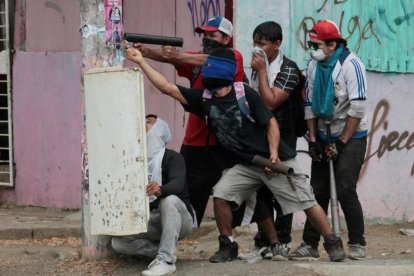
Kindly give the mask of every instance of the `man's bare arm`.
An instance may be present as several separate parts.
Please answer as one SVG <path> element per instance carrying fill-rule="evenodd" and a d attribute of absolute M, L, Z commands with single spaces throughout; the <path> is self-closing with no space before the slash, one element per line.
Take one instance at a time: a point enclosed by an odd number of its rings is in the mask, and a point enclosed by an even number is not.
<path fill-rule="evenodd" d="M 308 130 L 308 141 L 312 142 L 316 142 L 316 123 L 317 119 L 315 118 L 310 119 L 306 120 L 306 122 Z"/>
<path fill-rule="evenodd" d="M 183 63 L 201 67 L 204 63 L 208 56 L 208 55 L 201 53 L 187 53 L 178 51 L 175 47 L 169 46 L 163 46 L 161 50 L 163 58 L 168 62 L 176 66 L 179 65 L 183 64 Z"/>
<path fill-rule="evenodd" d="M 262 100 L 268 108 L 268 109 L 272 110 L 276 109 L 289 98 L 289 94 L 279 88 L 275 87 L 270 87 L 269 84 L 265 58 L 262 54 L 257 53 L 253 52 L 252 57 L 251 64 L 252 70 L 256 71 L 258 76 L 258 87 L 260 96 Z"/>
<path fill-rule="evenodd" d="M 262 71 L 258 73 L 259 83 L 259 90 L 261 99 L 270 110 L 274 110 L 276 109 L 288 99 L 289 96 L 290 95 L 281 89 L 276 87 L 270 87 L 268 83 L 267 71 Z"/>
<path fill-rule="evenodd" d="M 270 156 L 269 159 L 270 159 L 272 163 L 278 163 L 279 161 L 278 154 L 278 150 L 280 139 L 280 134 L 278 124 L 275 118 L 273 116 L 267 123 L 266 128 L 267 126 L 267 136 L 269 147 Z"/>
<path fill-rule="evenodd" d="M 346 120 L 346 123 L 344 128 L 342 132 L 339 137 L 339 138 L 342 142 L 347 143 L 351 138 L 354 134 L 361 120 L 360 118 L 359 118 L 348 116 Z"/>
<path fill-rule="evenodd" d="M 173 83 L 169 82 L 162 74 L 150 66 L 143 57 L 141 53 L 138 49 L 134 48 L 127 48 L 126 51 L 126 58 L 138 64 L 146 75 L 150 81 L 160 92 L 169 96 L 180 102 L 182 104 L 187 105 L 188 103 L 187 101 L 181 93 L 177 86 Z"/>
<path fill-rule="evenodd" d="M 145 45 L 141 43 L 135 43 L 133 46 L 141 52 L 144 57 L 149 58 L 156 61 L 165 63 L 169 63 L 175 66 L 179 66 L 184 63 L 202 67 L 208 55 L 200 53 L 196 53 L 192 54 L 178 51 L 175 47 L 171 46 L 163 46 L 159 49 L 153 49 L 145 47 Z"/>

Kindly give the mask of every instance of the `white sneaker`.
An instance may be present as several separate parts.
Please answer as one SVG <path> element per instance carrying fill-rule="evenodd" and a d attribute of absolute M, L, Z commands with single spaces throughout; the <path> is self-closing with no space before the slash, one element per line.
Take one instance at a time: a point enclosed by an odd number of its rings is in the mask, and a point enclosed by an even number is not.
<path fill-rule="evenodd" d="M 144 276 L 156 276 L 169 275 L 175 272 L 176 268 L 175 264 L 169 264 L 157 256 L 149 265 L 147 270 L 143 271 L 142 274 Z"/>
<path fill-rule="evenodd" d="M 366 258 L 366 256 L 365 247 L 361 245 L 357 244 L 349 244 L 349 249 L 348 258 L 352 260 L 358 260 Z"/>
<path fill-rule="evenodd" d="M 277 244 L 273 247 L 269 247 L 269 250 L 266 252 L 265 253 L 263 258 L 268 260 L 281 261 L 288 260 L 288 256 L 290 249 L 290 244 Z"/>
<path fill-rule="evenodd" d="M 245 254 L 239 254 L 239 259 L 247 261 L 249 263 L 256 263 L 260 262 L 263 258 L 262 253 L 268 249 L 268 247 L 258 247 L 254 246 L 251 251 Z"/>

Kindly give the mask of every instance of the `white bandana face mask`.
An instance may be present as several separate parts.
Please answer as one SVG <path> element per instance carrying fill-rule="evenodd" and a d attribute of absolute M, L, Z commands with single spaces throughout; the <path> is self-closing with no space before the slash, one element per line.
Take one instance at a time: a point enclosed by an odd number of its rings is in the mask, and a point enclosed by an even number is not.
<path fill-rule="evenodd" d="M 269 87 L 273 87 L 273 84 L 275 79 L 277 75 L 280 71 L 281 66 L 283 62 L 283 54 L 281 49 L 279 49 L 279 53 L 275 60 L 273 60 L 269 65 L 269 62 L 267 56 L 265 52 L 261 47 L 255 46 L 253 49 L 254 52 L 264 57 L 266 62 L 266 69 L 268 77 L 268 81 Z M 258 85 L 257 72 L 253 71 L 252 70 L 251 82 L 250 86 L 256 90 L 258 93 Z"/>
<path fill-rule="evenodd" d="M 158 117 L 155 123 L 150 130 L 146 133 L 147 139 L 147 154 L 148 176 L 148 180 L 157 182 L 160 187 L 162 184 L 162 160 L 164 156 L 165 151 L 165 147 L 171 139 L 171 134 L 167 123 Z M 155 200 L 157 196 L 151 196 L 149 200 L 151 202 Z"/>
<path fill-rule="evenodd" d="M 319 49 L 315 51 L 312 51 L 310 54 L 311 57 L 317 61 L 323 61 L 326 57 L 326 56 L 322 49 Z"/>

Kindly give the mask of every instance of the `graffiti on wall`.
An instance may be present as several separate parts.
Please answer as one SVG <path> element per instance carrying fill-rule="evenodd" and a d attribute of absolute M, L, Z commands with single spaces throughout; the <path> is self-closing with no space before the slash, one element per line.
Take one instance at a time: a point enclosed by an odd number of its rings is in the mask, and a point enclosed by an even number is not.
<path fill-rule="evenodd" d="M 410 56 L 414 55 L 414 49 L 412 46 L 414 42 L 414 38 L 406 35 L 412 28 L 412 18 L 414 15 L 414 2 L 409 0 L 387 1 L 376 0 L 363 2 L 354 0 L 313 0 L 314 6 L 310 14 L 307 7 L 305 12 L 302 1 L 291 0 L 290 4 L 294 11 L 292 14 L 291 19 L 294 25 L 296 40 L 295 46 L 299 45 L 303 57 L 302 61 L 298 60 L 300 67 L 305 67 L 307 55 L 303 55 L 303 51 L 309 50 L 306 43 L 308 39 L 308 34 L 314 23 L 321 19 L 330 19 L 336 22 L 344 38 L 348 40 L 348 45 L 352 51 L 356 52 L 365 64 L 368 70 L 387 72 L 414 72 L 414 63 L 410 62 Z M 292 52 L 299 52 L 291 47 Z"/>
<path fill-rule="evenodd" d="M 401 132 L 396 130 L 389 130 L 389 123 L 390 103 L 385 99 L 381 99 L 376 105 L 371 122 L 370 130 L 367 141 L 367 151 L 364 166 L 361 172 L 362 175 L 368 166 L 371 158 L 375 156 L 380 160 L 384 155 L 385 153 L 390 152 L 411 151 L 414 147 L 414 131 L 405 130 Z M 414 160 L 407 160 L 406 166 L 408 166 L 410 170 L 410 175 L 414 177 Z M 379 135 L 381 135 L 378 143 L 373 142 L 379 139 L 375 139 Z M 378 134 L 382 131 L 384 134 Z M 405 170 L 405 167 L 400 169 Z"/>
<path fill-rule="evenodd" d="M 187 6 L 191 15 L 192 23 L 192 27 L 193 31 L 197 26 L 201 26 L 206 24 L 209 18 L 219 15 L 221 15 L 221 11 L 220 0 L 191 0 L 187 2 Z M 195 31 L 194 31 L 194 35 L 196 35 Z"/>
<path fill-rule="evenodd" d="M 45 3 L 45 7 L 56 11 L 57 13 L 61 15 L 62 21 L 62 23 L 65 23 L 66 20 L 65 15 L 61 6 L 57 3 L 50 1 L 46 1 Z"/>
<path fill-rule="evenodd" d="M 348 35 L 343 37 L 348 40 L 354 39 L 356 42 L 352 50 L 358 54 L 360 47 L 363 42 L 368 40 L 373 37 L 377 46 L 381 46 L 381 41 L 374 29 L 374 22 L 370 19 L 365 21 L 357 15 L 350 17 L 345 23 L 345 11 L 341 11 L 341 13 L 338 26 L 342 33 L 344 28 L 346 28 Z M 305 50 L 309 49 L 308 44 L 307 46 L 308 35 L 312 27 L 318 20 L 311 16 L 306 16 L 301 20 L 299 27 L 296 32 L 296 36 L 300 46 Z"/>

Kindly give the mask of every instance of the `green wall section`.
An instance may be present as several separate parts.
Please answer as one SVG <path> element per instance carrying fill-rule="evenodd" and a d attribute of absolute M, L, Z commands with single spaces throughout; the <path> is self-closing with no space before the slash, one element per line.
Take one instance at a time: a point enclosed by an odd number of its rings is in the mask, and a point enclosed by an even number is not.
<path fill-rule="evenodd" d="M 243 54 L 245 61 L 245 66 L 249 67 L 252 49 L 252 32 L 257 25 L 265 21 L 272 20 L 278 22 L 282 27 L 284 35 L 282 49 L 286 55 L 296 61 L 303 70 L 309 57 L 309 52 L 306 46 L 309 31 L 314 23 L 321 19 L 329 19 L 336 22 L 343 35 L 347 39 L 350 49 L 358 54 L 366 66 L 367 70 L 383 72 L 414 73 L 414 0 L 234 0 L 234 7 L 235 45 Z"/>
<path fill-rule="evenodd" d="M 348 39 L 348 45 L 351 50 L 357 53 L 366 66 L 367 70 L 385 72 L 414 73 L 414 1 L 410 0 L 289 0 L 289 32 L 285 32 L 285 44 L 286 54 L 295 60 L 301 68 L 305 68 L 309 56 L 306 44 L 308 33 L 314 23 L 322 19 L 329 19 L 336 22 L 344 38 Z"/>

